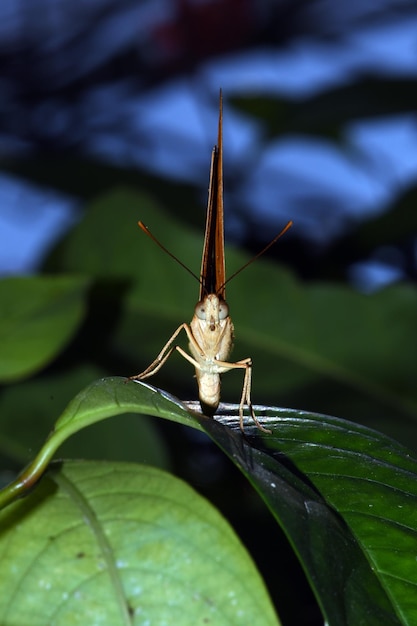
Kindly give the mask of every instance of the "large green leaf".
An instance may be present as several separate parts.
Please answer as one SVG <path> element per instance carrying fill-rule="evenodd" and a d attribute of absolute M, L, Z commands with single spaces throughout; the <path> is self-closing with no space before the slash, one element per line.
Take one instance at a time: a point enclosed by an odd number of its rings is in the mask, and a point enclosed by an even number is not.
<path fill-rule="evenodd" d="M 375 431 L 332 417 L 289 410 L 258 407 L 258 416 L 265 425 L 273 430 L 273 435 L 260 437 L 254 426 L 247 427 L 245 441 L 237 444 L 235 436 L 238 426 L 235 410 L 229 415 L 226 407 L 220 420 L 230 428 L 221 430 L 216 422 L 204 421 L 205 429 L 242 470 L 261 495 L 279 522 L 298 555 L 325 614 L 330 624 L 406 624 L 412 626 L 417 621 L 417 609 L 414 599 L 417 582 L 417 572 L 415 568 L 415 547 L 417 540 L 417 460 L 401 445 Z"/>
<path fill-rule="evenodd" d="M 211 505 L 179 479 L 154 468 L 124 463 L 67 462 L 53 466 L 34 494 L 0 513 L 0 621 L 3 626 L 93 625 L 175 624 L 179 626 L 209 623 L 214 625 L 251 624 L 262 626 L 278 624 L 263 584 L 252 561 L 230 527 Z"/>
<path fill-rule="evenodd" d="M 80 277 L 67 277 L 37 276 L 2 279 L 0 283 L 0 381 L 13 381 L 36 371 L 51 361 L 67 344 L 81 322 L 85 309 L 85 295 L 90 280 Z"/>
<path fill-rule="evenodd" d="M 329 625 L 415 624 L 417 617 L 414 599 L 417 577 L 414 548 L 417 540 L 417 462 L 405 448 L 375 431 L 336 418 L 286 409 L 257 407 L 258 417 L 274 434 L 265 435 L 249 423 L 245 428 L 245 436 L 240 432 L 235 409 L 221 418 L 226 424 L 187 411 L 180 403 L 147 385 L 115 378 L 98 381 L 74 398 L 57 423 L 55 430 L 31 466 L 0 495 L 3 504 L 22 494 L 37 481 L 60 444 L 73 433 L 92 423 L 123 412 L 141 412 L 177 421 L 206 431 L 245 474 L 259 492 L 284 530 L 299 557 Z M 279 562 L 279 554 L 274 554 L 274 543 L 271 537 L 271 558 Z"/>
<path fill-rule="evenodd" d="M 386 421 L 385 430 L 390 433 L 400 421 L 413 423 L 403 438 L 408 441 L 412 434 L 417 413 L 417 388 L 415 384 L 417 332 L 415 317 L 417 309 L 417 290 L 411 285 L 396 285 L 372 295 L 359 294 L 350 288 L 328 284 L 305 285 L 284 269 L 260 260 L 242 273 L 228 288 L 228 299 L 236 333 L 235 359 L 252 356 L 254 363 L 254 400 L 275 404 L 279 398 L 298 408 L 312 407 L 354 419 Z M 137 219 L 142 219 L 174 254 L 198 274 L 203 234 L 191 232 L 169 217 L 146 197 L 125 190 L 117 192 L 96 202 L 84 220 L 67 239 L 59 251 L 60 268 L 67 271 L 86 271 L 95 276 L 131 280 L 131 286 L 121 309 L 120 322 L 109 339 L 117 353 L 129 357 L 136 373 L 144 369 L 153 359 L 180 323 L 190 321 L 198 294 L 198 285 L 135 226 Z M 182 390 L 192 379 L 192 368 L 185 362 L 179 367 L 177 355 L 172 357 L 161 372 L 164 387 Z M 223 380 L 224 398 L 233 399 L 238 395 L 241 382 L 238 373 L 226 375 Z M 229 275 L 248 259 L 234 251 L 228 249 L 227 262 Z"/>

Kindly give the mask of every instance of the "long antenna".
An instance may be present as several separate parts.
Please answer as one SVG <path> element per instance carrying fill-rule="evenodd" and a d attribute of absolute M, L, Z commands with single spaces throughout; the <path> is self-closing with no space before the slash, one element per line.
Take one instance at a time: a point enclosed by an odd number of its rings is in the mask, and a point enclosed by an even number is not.
<path fill-rule="evenodd" d="M 161 243 L 152 233 L 148 228 L 142 221 L 138 221 L 138 225 L 144 233 L 148 235 L 160 248 L 174 260 L 190 274 L 201 284 L 199 277 L 195 274 L 180 260 Z"/>
<path fill-rule="evenodd" d="M 259 252 L 229 277 L 221 287 L 224 287 L 227 283 L 250 265 L 267 251 L 271 247 L 276 243 L 278 239 L 282 237 L 293 225 L 293 221 L 291 219 L 282 230 Z"/>
<path fill-rule="evenodd" d="M 259 252 L 235 272 L 220 286 L 220 290 L 232 279 L 245 269 L 261 256 L 281 238 L 293 225 L 293 221 L 291 219 L 282 230 Z M 142 221 L 138 221 L 138 225 L 145 234 L 151 238 L 153 242 L 157 244 L 161 249 L 182 267 L 202 285 L 201 279 L 159 241 Z"/>

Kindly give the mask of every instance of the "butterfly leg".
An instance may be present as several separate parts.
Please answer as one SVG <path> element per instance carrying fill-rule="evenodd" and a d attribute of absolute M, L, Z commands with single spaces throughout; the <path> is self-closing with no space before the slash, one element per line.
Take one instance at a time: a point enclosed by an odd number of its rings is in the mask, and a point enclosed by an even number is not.
<path fill-rule="evenodd" d="M 239 406 L 240 427 L 243 433 L 244 432 L 243 417 L 244 406 L 247 405 L 251 416 L 257 427 L 263 432 L 271 434 L 270 430 L 263 427 L 256 417 L 253 407 L 251 399 L 252 369 L 252 362 L 251 358 L 247 358 L 240 361 L 232 363 L 220 361 L 216 362 L 221 369 L 223 373 L 232 369 L 244 369 L 245 371 L 241 398 Z"/>
<path fill-rule="evenodd" d="M 136 375 L 128 377 L 128 380 L 142 380 L 146 378 L 150 377 L 159 371 L 164 364 L 172 353 L 174 349 L 178 348 L 178 346 L 174 346 L 172 345 L 179 333 L 184 329 L 188 336 L 189 329 L 188 325 L 184 323 L 179 326 L 168 341 L 164 346 L 159 354 L 153 362 L 142 372 Z"/>

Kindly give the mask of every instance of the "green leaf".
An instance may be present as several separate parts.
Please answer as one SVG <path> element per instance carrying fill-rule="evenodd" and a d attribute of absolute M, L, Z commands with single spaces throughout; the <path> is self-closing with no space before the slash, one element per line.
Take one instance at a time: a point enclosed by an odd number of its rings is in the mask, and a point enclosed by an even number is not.
<path fill-rule="evenodd" d="M 262 398 L 263 402 L 274 403 L 277 397 L 287 397 L 295 403 L 302 394 L 304 407 L 310 404 L 321 409 L 368 420 L 374 411 L 377 419 L 394 417 L 415 421 L 417 414 L 417 388 L 415 384 L 415 363 L 417 292 L 414 286 L 404 284 L 390 287 L 372 295 L 359 294 L 352 289 L 332 284 L 305 285 L 284 269 L 261 260 L 244 271 L 228 288 L 228 299 L 236 333 L 235 360 L 251 355 L 254 362 L 254 398 Z M 139 217 L 149 224 L 167 247 L 197 273 L 203 235 L 183 229 L 155 206 L 128 192 L 119 192 L 95 204 L 86 223 L 80 226 L 65 248 L 65 266 L 72 270 L 83 262 L 80 252 L 83 248 L 89 251 L 84 261 L 94 274 L 103 271 L 134 280 L 125 301 L 120 323 L 113 336 L 115 350 L 131 358 L 136 372 L 143 370 L 154 358 L 179 324 L 191 319 L 199 290 L 190 277 L 134 226 L 134 219 Z M 191 368 L 186 363 L 178 366 L 179 355 L 174 355 L 160 374 L 171 380 L 167 388 L 179 389 Z M 240 376 L 231 373 L 223 377 L 224 398 L 233 399 L 239 392 Z M 248 259 L 232 250 L 227 251 L 229 275 Z M 102 248 L 95 235 L 99 218 L 111 238 Z M 117 206 L 127 207 L 122 218 Z"/>
<path fill-rule="evenodd" d="M 33 485 L 39 480 L 58 448 L 73 435 L 86 427 L 97 423 L 107 418 L 128 413 L 141 413 L 163 417 L 177 421 L 184 424 L 200 428 L 197 422 L 187 412 L 179 401 L 175 401 L 163 392 L 155 393 L 155 389 L 147 385 L 141 384 L 118 377 L 114 378 L 104 378 L 94 382 L 78 394 L 68 405 L 56 423 L 46 442 L 30 465 L 21 473 L 19 477 L 4 489 L 0 491 L 0 508 L 26 492 Z M 138 395 L 138 386 L 140 390 Z"/>
<path fill-rule="evenodd" d="M 50 371 L 34 378 L 4 387 L 0 396 L 0 452 L 6 457 L 25 464 L 33 457 L 33 451 L 39 449 L 46 436 L 52 428 L 57 415 L 63 411 L 71 398 L 81 389 L 100 376 L 101 372 L 94 367 L 81 366 L 54 372 Z M 107 420 L 77 434 L 64 443 L 58 452 L 61 458 L 105 459 L 109 461 L 121 459 L 134 462 L 138 460 L 167 469 L 169 465 L 169 456 L 165 444 L 157 430 L 157 424 L 151 418 L 138 420 L 134 414 L 123 415 L 123 421 Z"/>
<path fill-rule="evenodd" d="M 211 505 L 180 480 L 157 469 L 124 463 L 66 462 L 53 467 L 34 493 L 0 513 L 0 622 L 6 626 L 28 624 L 32 626 L 80 624 L 129 625 L 146 623 L 188 625 L 207 623 L 219 625 L 239 624 L 270 625 L 277 623 L 268 595 L 253 563 L 228 524 Z"/>
<path fill-rule="evenodd" d="M 166 244 L 171 250 L 171 243 L 176 241 L 175 248 L 183 261 L 187 264 L 198 266 L 202 245 L 201 237 L 196 233 L 191 239 L 189 231 L 185 251 L 181 254 L 183 229 L 178 221 L 169 217 L 149 195 L 122 188 L 99 198 L 91 204 L 83 219 L 59 245 L 52 255 L 52 260 L 47 261 L 47 266 L 53 261 L 54 271 L 75 272 L 87 273 L 98 278 L 144 278 L 147 286 L 152 284 L 152 277 L 156 277 L 158 269 L 147 263 L 152 260 L 155 247 L 138 227 L 137 222 L 141 220 L 150 225 L 157 224 L 162 220 L 162 232 L 168 229 L 169 235 Z M 198 289 L 190 277 L 190 286 L 196 293 Z M 167 265 L 176 267 L 170 258 L 166 257 Z M 194 240 L 193 250 L 189 251 L 190 239 Z M 164 258 L 163 253 L 159 250 L 158 259 Z M 184 277 L 183 270 L 179 268 L 179 275 Z M 202 224 L 205 218 L 202 213 Z"/>
<path fill-rule="evenodd" d="M 359 294 L 350 288 L 329 284 L 305 285 L 285 269 L 261 260 L 239 275 L 228 287 L 228 298 L 237 341 L 232 357 L 237 360 L 249 356 L 253 359 L 253 399 L 275 405 L 278 399 L 301 408 L 307 407 L 360 420 L 386 420 L 384 427 L 389 433 L 401 422 L 407 430 L 403 440 L 410 442 L 417 414 L 417 387 L 415 383 L 415 363 L 417 292 L 414 286 L 404 284 L 391 287 L 372 295 Z M 101 279 L 123 280 L 130 284 L 120 308 L 119 323 L 108 340 L 113 352 L 131 360 L 132 370 L 127 374 L 135 374 L 146 368 L 178 326 L 192 317 L 194 304 L 198 297 L 198 284 L 136 227 L 137 219 L 143 220 L 169 249 L 198 274 L 203 234 L 183 228 L 147 197 L 121 189 L 93 203 L 86 217 L 61 246 L 58 255 L 60 268 L 66 271 L 86 271 Z M 168 389 L 183 390 L 186 385 L 195 393 L 190 366 L 174 354 L 161 371 L 159 380 Z M 241 378 L 238 373 L 229 373 L 223 377 L 223 399 L 234 400 L 240 392 Z M 234 250 L 227 249 L 227 264 L 229 276 L 248 259 Z M 179 342 L 186 346 L 186 338 L 179 336 Z"/>
<path fill-rule="evenodd" d="M 413 590 L 417 585 L 414 548 L 417 542 L 417 462 L 405 448 L 385 436 L 364 427 L 331 417 L 287 409 L 255 407 L 261 422 L 274 433 L 266 436 L 248 422 L 243 437 L 238 426 L 237 408 L 226 407 L 223 424 L 194 412 L 187 412 L 182 404 L 148 385 L 115 378 L 99 380 L 77 396 L 57 422 L 55 430 L 31 466 L 11 485 L 0 493 L 3 504 L 26 491 L 40 476 L 57 447 L 74 432 L 101 419 L 125 412 L 147 413 L 205 430 L 251 481 L 281 525 L 298 556 L 329 624 L 344 625 L 415 624 L 417 619 Z M 280 561 L 271 542 L 271 558 Z"/>
<path fill-rule="evenodd" d="M 88 279 L 80 277 L 66 277 L 39 276 L 29 277 L 8 278 L 0 281 L 0 380 L 4 382 L 17 380 L 38 370 L 46 365 L 66 346 L 78 327 L 84 315 L 86 291 L 89 285 Z"/>
<path fill-rule="evenodd" d="M 205 429 L 243 472 L 260 494 L 284 530 L 299 558 L 329 624 L 363 624 L 367 626 L 382 624 L 416 624 L 417 610 L 414 600 L 417 578 L 415 563 L 415 547 L 417 540 L 417 460 L 401 445 L 379 433 L 347 421 L 327 416 L 270 407 L 256 407 L 261 423 L 273 431 L 272 436 L 262 436 L 254 426 L 246 426 L 246 438 L 236 437 L 239 421 L 235 412 L 225 408 L 219 420 L 229 428 L 224 429 L 214 420 L 200 421 Z"/>

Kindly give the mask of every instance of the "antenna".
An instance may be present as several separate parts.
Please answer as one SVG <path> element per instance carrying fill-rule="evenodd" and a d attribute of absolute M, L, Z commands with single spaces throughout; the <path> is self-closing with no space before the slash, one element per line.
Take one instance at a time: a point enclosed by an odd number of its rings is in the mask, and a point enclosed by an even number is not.
<path fill-rule="evenodd" d="M 227 279 L 223 285 L 221 285 L 221 288 L 225 286 L 227 283 L 250 265 L 266 252 L 269 248 L 273 246 L 277 241 L 280 238 L 291 228 L 294 222 L 291 219 L 286 225 L 266 246 L 259 252 L 229 277 Z"/>
<path fill-rule="evenodd" d="M 201 284 L 201 282 L 197 275 L 192 272 L 188 267 L 163 245 L 152 233 L 148 228 L 142 221 L 138 221 L 138 225 L 144 233 L 148 235 L 161 249 L 173 259 L 182 267 Z"/>
<path fill-rule="evenodd" d="M 220 286 L 220 290 L 232 279 L 245 269 L 260 257 L 282 237 L 293 225 L 293 221 L 291 219 L 280 232 L 259 252 L 235 272 Z M 152 239 L 153 242 L 182 267 L 201 284 L 201 279 L 159 241 L 142 221 L 138 221 L 138 225 L 145 234 Z"/>

